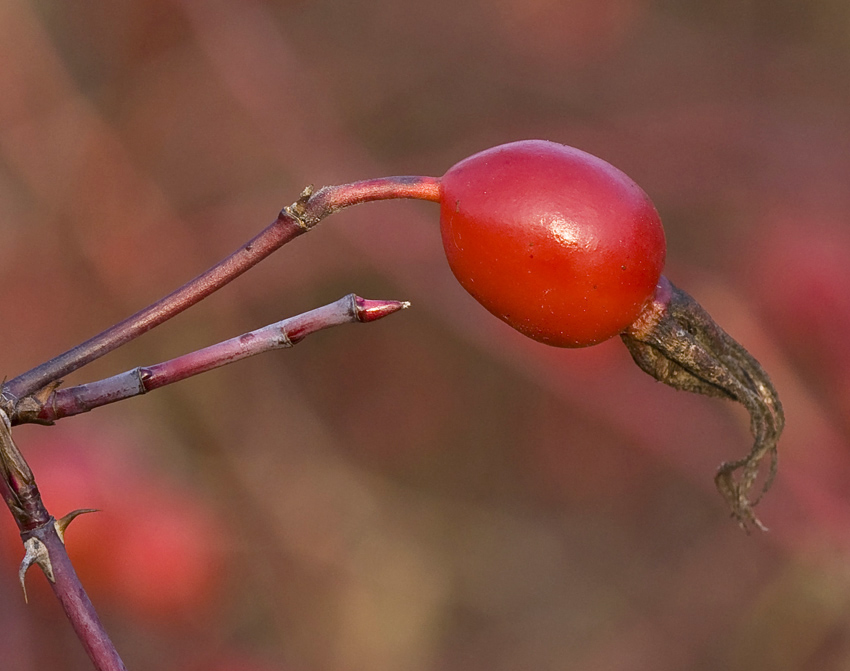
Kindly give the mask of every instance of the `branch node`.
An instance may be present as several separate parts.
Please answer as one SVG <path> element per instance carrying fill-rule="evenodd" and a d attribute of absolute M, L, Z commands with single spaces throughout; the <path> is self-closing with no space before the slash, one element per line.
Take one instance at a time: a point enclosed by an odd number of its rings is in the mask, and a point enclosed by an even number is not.
<path fill-rule="evenodd" d="M 307 209 L 307 205 L 314 192 L 314 186 L 311 184 L 304 188 L 296 201 L 291 205 L 284 207 L 280 215 L 282 217 L 287 216 L 295 220 L 302 229 L 308 231 L 318 223 L 318 219 L 306 217 Z"/>
<path fill-rule="evenodd" d="M 17 423 L 36 423 L 46 425 L 52 425 L 54 422 L 50 419 L 45 419 L 40 416 L 44 409 L 55 400 L 54 392 L 59 388 L 63 381 L 61 378 L 50 382 L 40 389 L 33 393 L 18 400 L 14 403 L 13 416 Z"/>

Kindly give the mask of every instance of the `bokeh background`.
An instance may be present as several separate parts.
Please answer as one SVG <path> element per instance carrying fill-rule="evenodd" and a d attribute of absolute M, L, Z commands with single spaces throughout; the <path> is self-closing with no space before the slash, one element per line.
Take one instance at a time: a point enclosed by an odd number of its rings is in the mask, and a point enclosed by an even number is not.
<path fill-rule="evenodd" d="M 758 511 L 771 532 L 746 536 L 731 520 L 711 481 L 718 463 L 744 455 L 750 444 L 746 415 L 731 404 L 671 391 L 640 373 L 617 340 L 584 351 L 552 350 L 522 338 L 484 312 L 454 281 L 441 254 L 435 204 L 394 202 L 367 205 L 337 214 L 202 304 L 66 380 L 74 384 L 175 356 L 349 294 L 412 300 L 413 309 L 368 326 L 346 326 L 313 336 L 291 351 L 270 354 L 56 425 L 15 429 L 53 513 L 98 506 L 69 529 L 68 548 L 130 669 L 209 671 L 795 670 L 850 669 L 850 37 L 850 5 L 840 0 L 639 0 L 341 1 L 93 0 L 84 3 L 0 0 L 0 371 L 9 378 L 66 349 L 172 290 L 253 236 L 309 183 L 320 185 L 391 174 L 439 174 L 475 150 L 534 136 L 578 146 L 621 167 L 653 197 L 668 233 L 668 277 L 695 296 L 770 371 L 788 412 L 778 480 Z M 15 578 L 21 551 L 10 516 L 5 516 L 0 577 L 0 646 L 4 671 L 91 668 L 40 575 L 31 572 L 26 606 Z"/>

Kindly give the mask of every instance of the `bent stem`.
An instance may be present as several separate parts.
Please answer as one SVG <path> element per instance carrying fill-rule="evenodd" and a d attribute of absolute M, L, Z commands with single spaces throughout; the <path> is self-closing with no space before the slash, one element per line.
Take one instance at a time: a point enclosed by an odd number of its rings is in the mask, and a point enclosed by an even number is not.
<path fill-rule="evenodd" d="M 397 176 L 361 181 L 343 185 L 325 187 L 314 193 L 312 187 L 307 187 L 296 202 L 282 210 L 277 218 L 269 226 L 222 261 L 165 297 L 72 349 L 6 382 L 2 387 L 3 407 L 11 415 L 17 414 L 16 407 L 22 400 L 72 372 L 156 327 L 215 292 L 287 243 L 312 228 L 325 217 L 351 205 L 372 201 L 405 198 L 439 201 L 439 179 L 431 177 Z"/>
<path fill-rule="evenodd" d="M 408 307 L 410 303 L 399 301 L 371 300 L 350 294 L 335 302 L 159 364 L 136 368 L 105 379 L 77 386 L 54 390 L 36 404 L 13 419 L 17 423 L 31 422 L 51 423 L 61 418 L 87 412 L 95 408 L 145 393 L 201 373 L 268 351 L 292 347 L 308 336 L 321 330 L 348 323 L 372 322 Z"/>
<path fill-rule="evenodd" d="M 685 292 L 677 288 L 662 276 L 657 289 L 655 298 L 638 319 L 621 337 L 638 366 L 658 380 L 676 389 L 735 400 L 743 405 L 749 412 L 754 443 L 748 455 L 738 460 L 721 464 L 715 476 L 716 487 L 729 504 L 732 514 L 745 530 L 750 523 L 762 530 L 766 530 L 752 510 L 773 483 L 777 466 L 777 444 L 785 423 L 783 410 L 776 391 L 766 373 L 756 359 L 742 346 L 718 326 L 701 306 Z M 758 477 L 762 462 L 769 457 L 769 466 L 759 493 L 751 500 L 751 491 Z"/>
<path fill-rule="evenodd" d="M 82 511 L 75 511 L 58 522 L 49 514 L 43 503 L 31 470 L 12 439 L 10 421 L 6 414 L 0 409 L 0 489 L 20 530 L 26 551 L 19 574 L 26 599 L 24 578 L 27 571 L 33 564 L 38 564 L 50 583 L 52 589 L 88 655 L 98 671 L 127 671 L 74 570 L 64 545 L 64 532 L 68 523 Z"/>

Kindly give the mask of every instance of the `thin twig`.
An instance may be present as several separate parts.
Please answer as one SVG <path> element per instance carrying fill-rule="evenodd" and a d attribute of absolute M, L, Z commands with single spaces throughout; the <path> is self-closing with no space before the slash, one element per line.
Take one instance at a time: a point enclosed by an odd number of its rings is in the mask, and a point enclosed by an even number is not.
<path fill-rule="evenodd" d="M 45 399 L 40 409 L 34 408 L 31 414 L 22 414 L 14 419 L 19 423 L 29 421 L 48 422 L 89 411 L 97 407 L 135 396 L 242 359 L 272 350 L 291 347 L 307 336 L 321 330 L 346 323 L 374 321 L 409 306 L 408 302 L 364 299 L 352 293 L 335 302 L 159 364 L 136 368 L 102 380 L 54 391 Z"/>
<path fill-rule="evenodd" d="M 210 295 L 252 267 L 285 244 L 310 229 L 326 216 L 346 207 L 363 202 L 399 198 L 410 198 L 435 201 L 439 199 L 439 180 L 431 177 L 401 177 L 382 178 L 323 188 L 314 194 L 309 186 L 296 202 L 282 210 L 278 218 L 259 234 L 228 257 L 174 292 L 72 349 L 8 381 L 2 386 L 3 405 L 13 414 L 19 401 L 161 324 Z"/>
<path fill-rule="evenodd" d="M 130 341 L 205 298 L 332 213 L 356 203 L 395 198 L 439 199 L 439 180 L 427 177 L 389 177 L 321 189 L 313 198 L 313 187 L 306 188 L 296 202 L 282 210 L 273 223 L 227 258 L 167 296 L 81 344 L 0 386 L 0 492 L 13 515 L 25 542 L 26 553 L 20 569 L 21 581 L 34 562 L 42 568 L 77 634 L 98 671 L 121 671 L 125 668 L 76 575 L 64 547 L 64 528 L 81 510 L 56 521 L 44 507 L 31 470 L 11 438 L 11 420 L 47 422 L 138 394 L 269 349 L 290 346 L 317 330 L 352 321 L 371 322 L 408 305 L 397 301 L 370 301 L 351 295 L 327 306 L 155 366 L 141 368 L 100 381 L 56 392 L 62 377 Z"/>

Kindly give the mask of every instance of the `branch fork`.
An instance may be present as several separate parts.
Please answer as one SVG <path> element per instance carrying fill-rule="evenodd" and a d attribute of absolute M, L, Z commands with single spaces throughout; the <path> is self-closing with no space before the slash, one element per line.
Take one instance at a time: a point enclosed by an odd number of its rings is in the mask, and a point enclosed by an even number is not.
<path fill-rule="evenodd" d="M 323 329 L 347 323 L 370 323 L 410 306 L 406 301 L 364 299 L 352 294 L 330 304 L 153 366 L 139 367 L 108 378 L 60 390 L 63 377 L 136 338 L 214 293 L 288 242 L 314 227 L 323 217 L 351 205 L 372 200 L 415 197 L 436 200 L 440 188 L 434 178 L 389 177 L 322 189 L 315 193 L 311 185 L 267 227 L 225 259 L 165 297 L 72 349 L 0 385 L 0 491 L 20 530 L 26 552 L 18 572 L 26 599 L 25 576 L 34 564 L 42 569 L 95 667 L 100 671 L 125 671 L 125 667 L 103 627 L 70 562 L 63 542 L 68 524 L 79 515 L 94 510 L 81 508 L 56 521 L 44 507 L 32 471 L 12 439 L 11 426 L 22 423 L 52 424 L 56 420 L 140 394 L 265 351 L 292 347 L 309 335 Z"/>

